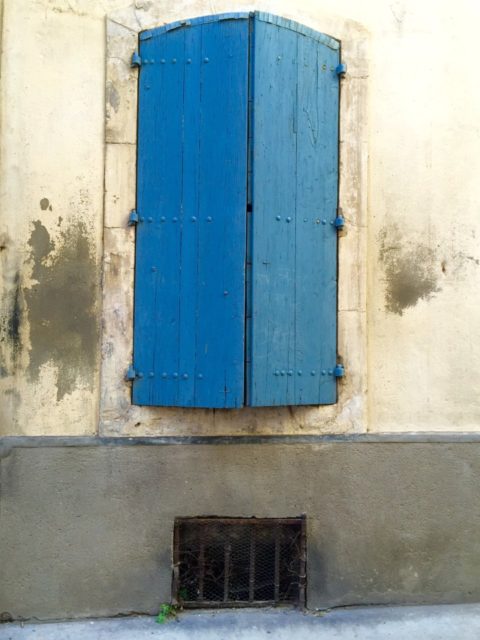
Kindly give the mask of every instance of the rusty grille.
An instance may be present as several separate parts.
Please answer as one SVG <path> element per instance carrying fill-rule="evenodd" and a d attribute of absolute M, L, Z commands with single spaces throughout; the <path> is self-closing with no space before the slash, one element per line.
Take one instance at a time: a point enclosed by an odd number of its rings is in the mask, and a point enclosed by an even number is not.
<path fill-rule="evenodd" d="M 207 518 L 183 518 L 175 520 L 174 543 L 174 567 L 173 590 L 174 600 L 186 607 L 253 606 L 290 604 L 303 606 L 305 601 L 306 550 L 304 518 L 273 519 Z"/>

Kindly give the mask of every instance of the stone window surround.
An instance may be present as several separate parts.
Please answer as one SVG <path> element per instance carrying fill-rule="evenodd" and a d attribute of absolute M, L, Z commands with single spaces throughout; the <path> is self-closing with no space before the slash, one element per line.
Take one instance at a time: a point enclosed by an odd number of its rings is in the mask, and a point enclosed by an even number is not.
<path fill-rule="evenodd" d="M 218 1 L 212 4 L 201 0 L 182 0 L 170 4 L 168 0 L 146 1 L 138 0 L 127 8 L 107 14 L 104 237 L 101 389 L 99 435 L 107 436 L 285 435 L 366 432 L 367 408 L 366 396 L 367 366 L 366 330 L 367 169 L 368 161 L 367 134 L 368 33 L 357 23 L 317 12 L 311 14 L 291 5 L 285 12 L 283 2 L 275 2 L 275 12 L 267 3 L 249 4 Z M 224 409 L 194 409 L 136 406 L 131 404 L 131 385 L 124 380 L 125 372 L 132 360 L 135 230 L 127 225 L 129 211 L 135 207 L 136 185 L 137 71 L 130 66 L 132 52 L 138 48 L 138 32 L 176 21 L 214 13 L 252 10 L 273 12 L 341 40 L 341 59 L 347 66 L 347 75 L 341 82 L 340 119 L 340 148 L 339 201 L 347 224 L 339 242 L 338 327 L 338 351 L 346 369 L 346 376 L 338 382 L 338 404 L 324 406 Z"/>

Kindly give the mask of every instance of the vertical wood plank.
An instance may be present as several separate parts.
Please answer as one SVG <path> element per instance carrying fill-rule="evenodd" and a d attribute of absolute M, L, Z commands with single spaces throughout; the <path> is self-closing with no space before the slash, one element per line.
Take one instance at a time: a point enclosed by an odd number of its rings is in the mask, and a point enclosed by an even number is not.
<path fill-rule="evenodd" d="M 179 368 L 179 404 L 186 407 L 195 405 L 196 359 L 196 332 L 197 322 L 196 305 L 198 285 L 199 202 L 199 163 L 200 111 L 199 107 L 201 74 L 201 28 L 183 29 L 185 41 L 184 52 L 181 61 L 184 70 L 182 132 L 182 205 L 180 215 L 181 231 L 182 235 L 181 246 L 179 289 Z"/>
<path fill-rule="evenodd" d="M 196 406 L 240 408 L 243 404 L 244 390 L 245 256 L 246 226 L 248 39 L 248 20 L 234 20 L 202 25 L 202 52 L 199 155 L 200 177 L 199 211 L 200 235 L 198 260 L 197 355 Z"/>
<path fill-rule="evenodd" d="M 295 355 L 296 378 L 295 404 L 328 404 L 336 401 L 336 381 L 332 373 L 336 358 L 337 233 L 334 223 L 336 215 L 338 183 L 338 108 L 339 80 L 335 70 L 339 60 L 338 52 L 313 39 L 301 37 L 298 43 L 298 113 L 299 117 L 297 140 L 297 198 L 296 227 L 297 248 L 295 266 L 297 285 L 295 311 L 296 338 Z"/>
<path fill-rule="evenodd" d="M 177 62 L 183 56 L 184 36 L 183 31 L 175 31 L 141 43 L 141 55 L 144 60 L 155 60 L 153 64 L 143 64 L 140 74 L 137 176 L 137 210 L 142 221 L 137 225 L 135 291 L 134 337 L 134 361 L 136 370 L 144 374 L 134 382 L 133 401 L 139 404 L 178 405 L 179 366 L 179 285 L 181 246 L 180 216 L 182 195 L 182 148 L 179 143 L 182 137 L 183 66 Z"/>
<path fill-rule="evenodd" d="M 252 236 L 251 240 L 252 260 L 251 302 L 252 307 L 250 356 L 249 405 L 281 405 L 293 400 L 293 382 L 289 373 L 293 367 L 295 331 L 295 278 L 291 267 L 295 256 L 295 227 L 294 220 L 296 195 L 296 145 L 297 33 L 256 19 L 254 29 L 253 133 Z"/>

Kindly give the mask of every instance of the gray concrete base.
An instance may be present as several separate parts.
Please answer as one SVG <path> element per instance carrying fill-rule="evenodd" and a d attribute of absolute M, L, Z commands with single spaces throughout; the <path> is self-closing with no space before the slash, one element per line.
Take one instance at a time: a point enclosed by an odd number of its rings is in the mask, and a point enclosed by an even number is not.
<path fill-rule="evenodd" d="M 176 516 L 205 515 L 275 517 L 307 515 L 307 606 L 311 610 L 341 605 L 462 603 L 480 601 L 480 442 L 331 442 L 326 443 L 126 445 L 5 447 L 0 463 L 0 619 L 50 619 L 109 616 L 133 613 L 154 614 L 171 596 L 173 522 Z"/>
<path fill-rule="evenodd" d="M 453 605 L 447 606 L 413 607 L 382 607 L 339 609 L 321 615 L 303 614 L 297 611 L 285 610 L 260 610 L 197 612 L 182 613 L 177 618 L 160 625 L 153 618 L 141 617 L 117 619 L 35 624 L 7 624 L 0 627 L 0 640 L 106 640 L 112 638 L 116 640 L 150 640 L 154 638 L 173 640 L 281 640 L 301 639 L 306 640 L 477 640 L 480 636 L 480 605 Z"/>

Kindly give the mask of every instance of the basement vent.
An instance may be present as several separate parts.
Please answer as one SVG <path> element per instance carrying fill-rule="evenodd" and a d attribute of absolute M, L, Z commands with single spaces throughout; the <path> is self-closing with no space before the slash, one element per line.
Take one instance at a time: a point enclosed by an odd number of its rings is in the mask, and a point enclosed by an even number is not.
<path fill-rule="evenodd" d="M 306 548 L 305 539 L 305 518 L 269 519 L 211 518 L 183 518 L 175 520 L 174 543 L 174 579 L 173 588 L 174 600 L 186 607 L 231 607 L 293 604 L 301 606 L 305 604 Z"/>

